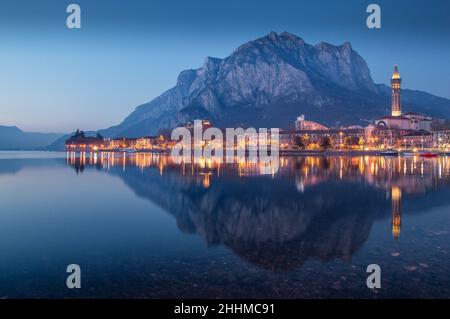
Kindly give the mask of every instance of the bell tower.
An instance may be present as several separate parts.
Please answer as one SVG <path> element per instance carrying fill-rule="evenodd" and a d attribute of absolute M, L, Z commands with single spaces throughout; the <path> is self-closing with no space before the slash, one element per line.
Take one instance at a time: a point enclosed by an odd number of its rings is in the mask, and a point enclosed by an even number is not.
<path fill-rule="evenodd" d="M 393 74 L 391 80 L 392 95 L 391 100 L 391 115 L 394 116 L 400 116 L 401 114 L 401 79 L 400 75 L 398 71 L 398 67 L 399 66 L 395 65 Z"/>

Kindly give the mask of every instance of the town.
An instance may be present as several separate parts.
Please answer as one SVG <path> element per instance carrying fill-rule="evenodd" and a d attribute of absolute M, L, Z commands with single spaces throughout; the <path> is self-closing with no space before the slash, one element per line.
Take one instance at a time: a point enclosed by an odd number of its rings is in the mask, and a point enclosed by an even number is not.
<path fill-rule="evenodd" d="M 347 151 L 377 153 L 387 155 L 408 154 L 420 152 L 425 155 L 434 156 L 440 154 L 449 154 L 450 146 L 450 128 L 448 121 L 435 119 L 427 115 L 414 112 L 402 112 L 401 97 L 401 77 L 396 65 L 391 78 L 391 113 L 377 119 L 365 126 L 357 125 L 334 127 L 327 127 L 319 123 L 307 120 L 305 115 L 300 115 L 293 123 L 294 129 L 280 129 L 276 141 L 268 129 L 264 140 L 269 144 L 277 143 L 281 153 L 294 153 L 321 151 L 325 150 L 342 152 Z M 67 151 L 108 151 L 131 152 L 168 152 L 180 141 L 171 139 L 170 133 L 163 132 L 157 136 L 145 136 L 137 138 L 105 138 L 99 134 L 94 137 L 85 136 L 84 132 L 79 131 L 65 142 Z M 189 130 L 194 131 L 196 125 L 200 125 L 203 132 L 214 125 L 209 119 L 198 121 L 188 121 L 183 126 Z M 208 146 L 214 140 L 202 140 L 202 147 Z M 246 133 L 246 147 L 252 140 L 251 136 Z M 239 147 L 236 140 L 234 148 Z"/>

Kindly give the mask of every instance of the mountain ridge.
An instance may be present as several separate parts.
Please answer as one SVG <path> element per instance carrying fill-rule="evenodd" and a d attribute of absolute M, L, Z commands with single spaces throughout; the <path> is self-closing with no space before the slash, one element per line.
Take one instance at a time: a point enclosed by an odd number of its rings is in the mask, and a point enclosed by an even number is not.
<path fill-rule="evenodd" d="M 48 145 L 52 143 L 63 135 L 62 133 L 46 133 L 30 132 L 26 132 L 22 130 L 16 126 L 10 126 L 0 125 L 0 150 L 36 150 L 45 149 Z"/>
<path fill-rule="evenodd" d="M 218 126 L 234 126 L 238 125 L 264 127 L 290 127 L 298 114 L 305 114 L 310 119 L 327 125 L 352 124 L 367 122 L 385 114 L 389 110 L 390 94 L 383 85 L 373 83 L 367 63 L 352 47 L 349 41 L 337 46 L 324 42 L 313 45 L 306 43 L 302 38 L 287 32 L 278 33 L 272 32 L 267 35 L 241 45 L 225 58 L 207 57 L 200 68 L 185 70 L 179 73 L 176 85 L 151 101 L 139 106 L 118 125 L 99 131 L 102 135 L 112 137 L 122 136 L 133 137 L 156 134 L 161 129 L 172 128 L 194 118 L 209 118 Z M 440 117 L 450 117 L 450 100 L 436 97 L 420 91 L 403 90 L 404 109 L 430 113 L 430 115 Z"/>
<path fill-rule="evenodd" d="M 189 120 L 204 118 L 212 120 L 215 126 L 222 127 L 246 126 L 292 128 L 296 117 L 304 113 L 308 119 L 330 126 L 368 123 L 379 117 L 390 113 L 390 99 L 391 89 L 387 85 L 374 83 L 371 77 L 368 65 L 348 41 L 340 45 L 323 42 L 313 45 L 305 42 L 302 38 L 287 32 L 278 33 L 272 32 L 267 35 L 245 43 L 236 48 L 230 55 L 224 58 L 206 57 L 203 64 L 200 68 L 181 71 L 178 76 L 176 85 L 149 102 L 139 105 L 120 124 L 97 131 L 106 137 L 137 137 L 156 134 L 161 130 L 175 127 Z M 0 126 L 0 150 L 20 150 L 41 149 L 60 150 L 64 149 L 64 141 L 70 136 L 58 133 L 38 133 L 24 132 L 16 127 Z M 438 118 L 450 118 L 450 100 L 417 90 L 402 89 L 402 107 L 404 111 L 414 111 L 427 114 Z"/>

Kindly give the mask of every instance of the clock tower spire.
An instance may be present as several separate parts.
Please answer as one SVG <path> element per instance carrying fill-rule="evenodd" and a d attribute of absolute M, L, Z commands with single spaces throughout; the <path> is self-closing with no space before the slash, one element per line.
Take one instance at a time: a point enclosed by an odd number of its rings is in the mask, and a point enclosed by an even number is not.
<path fill-rule="evenodd" d="M 391 115 L 394 116 L 400 116 L 401 114 L 401 78 L 398 70 L 398 66 L 396 65 L 395 65 L 393 74 L 391 80 L 392 95 L 391 100 Z"/>

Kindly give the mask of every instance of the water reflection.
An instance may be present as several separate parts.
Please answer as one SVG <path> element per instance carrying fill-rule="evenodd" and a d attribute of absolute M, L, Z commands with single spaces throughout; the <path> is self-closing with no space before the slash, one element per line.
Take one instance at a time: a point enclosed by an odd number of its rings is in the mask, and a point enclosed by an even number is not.
<path fill-rule="evenodd" d="M 396 186 L 393 186 L 391 190 L 392 213 L 392 234 L 395 239 L 398 239 L 400 235 L 401 225 L 401 197 L 402 193 L 400 188 Z"/>
<path fill-rule="evenodd" d="M 67 153 L 66 161 L 79 175 L 87 168 L 95 168 L 118 176 L 138 195 L 155 203 L 174 216 L 181 231 L 199 234 L 207 245 L 224 245 L 232 250 L 243 259 L 267 269 L 284 271 L 296 268 L 309 259 L 328 261 L 336 258 L 349 261 L 357 250 L 366 242 L 373 224 L 378 218 L 392 218 L 392 237 L 398 241 L 401 231 L 401 214 L 422 212 L 434 206 L 442 206 L 447 202 L 450 171 L 449 159 L 445 157 L 430 159 L 415 157 L 386 158 L 382 157 L 280 157 L 280 170 L 274 175 L 260 175 L 259 164 L 237 159 L 235 164 L 227 164 L 200 159 L 193 164 L 176 165 L 167 155 L 146 153 L 129 154 L 121 153 Z M 406 199 L 414 209 L 402 212 L 402 202 Z M 422 201 L 425 196 L 433 200 Z"/>

